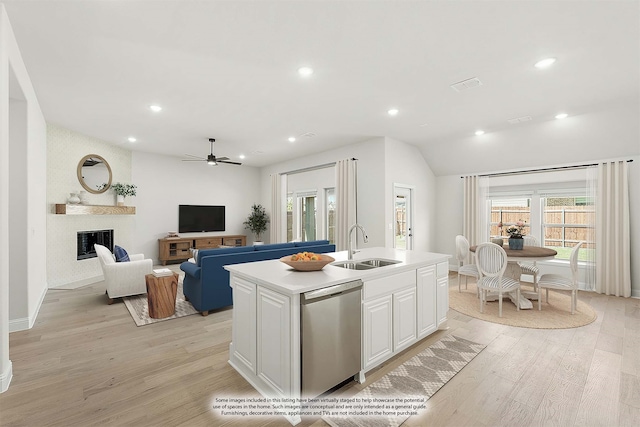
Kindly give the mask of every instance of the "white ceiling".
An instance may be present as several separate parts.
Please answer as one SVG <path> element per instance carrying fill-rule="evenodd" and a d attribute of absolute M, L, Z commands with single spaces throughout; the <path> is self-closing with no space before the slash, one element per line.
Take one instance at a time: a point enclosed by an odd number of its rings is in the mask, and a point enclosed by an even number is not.
<path fill-rule="evenodd" d="M 217 138 L 215 154 L 237 160 L 240 153 L 247 155 L 244 164 L 257 167 L 384 135 L 419 147 L 437 176 L 472 168 L 473 158 L 456 166 L 450 155 L 468 144 L 477 128 L 486 129 L 485 138 L 514 131 L 507 119 L 528 115 L 534 120 L 516 126 L 533 126 L 552 121 L 558 111 L 585 115 L 609 105 L 637 107 L 640 101 L 640 10 L 638 1 L 296 1 L 3 1 L 46 120 L 97 138 L 137 150 L 182 156 L 186 153 L 205 156 L 209 151 L 208 137 Z M 472 77 L 478 77 L 484 85 L 458 94 L 449 85 Z M 558 57 L 557 63 L 548 70 L 537 70 L 532 64 L 548 56 Z M 300 77 L 295 70 L 305 64 L 316 70 L 308 80 Z M 540 151 L 551 150 L 558 141 L 540 139 Z M 288 143 L 287 138 L 308 132 L 317 136 Z M 164 107 L 157 115 L 147 109 L 154 102 Z M 386 114 L 391 106 L 401 110 L 395 118 Z M 126 141 L 131 134 L 139 140 L 132 145 Z"/>

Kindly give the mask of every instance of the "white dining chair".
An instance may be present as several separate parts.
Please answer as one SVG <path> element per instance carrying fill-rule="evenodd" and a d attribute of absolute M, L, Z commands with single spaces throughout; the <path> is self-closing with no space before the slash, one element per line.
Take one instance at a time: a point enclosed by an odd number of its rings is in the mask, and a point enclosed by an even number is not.
<path fill-rule="evenodd" d="M 541 276 L 538 285 L 538 309 L 541 310 L 541 290 L 545 288 L 546 294 L 546 303 L 548 304 L 549 289 L 571 292 L 571 314 L 574 314 L 577 304 L 578 276 L 578 254 L 580 249 L 584 242 L 580 242 L 573 247 L 570 256 L 571 277 L 555 274 L 545 274 Z"/>
<path fill-rule="evenodd" d="M 537 289 L 537 281 L 539 273 L 539 268 L 537 266 L 535 261 L 531 262 L 521 262 L 517 262 L 521 269 L 521 274 L 533 275 L 533 287 L 535 292 Z M 530 246 L 539 247 L 540 245 L 538 239 L 533 236 L 523 235 L 524 242 L 523 243 L 525 247 Z"/>
<path fill-rule="evenodd" d="M 476 264 L 464 264 L 465 260 L 470 253 L 469 250 L 470 246 L 468 241 L 465 237 L 461 235 L 456 235 L 456 256 L 459 264 L 458 267 L 458 284 L 459 292 L 461 292 L 461 276 L 465 276 L 465 289 L 467 289 L 467 282 L 469 276 L 479 279 L 479 273 Z"/>
<path fill-rule="evenodd" d="M 516 300 L 519 302 L 520 298 L 520 282 L 512 278 L 503 276 L 507 266 L 507 254 L 503 248 L 493 243 L 482 243 L 476 247 L 476 258 L 478 269 L 480 276 L 478 280 L 478 288 L 480 292 L 480 312 L 483 313 L 483 309 L 487 296 L 487 292 L 497 292 L 499 304 L 499 317 L 502 317 L 502 298 L 504 293 L 516 291 L 517 295 Z M 519 303 L 515 305 L 518 312 L 520 308 Z"/>

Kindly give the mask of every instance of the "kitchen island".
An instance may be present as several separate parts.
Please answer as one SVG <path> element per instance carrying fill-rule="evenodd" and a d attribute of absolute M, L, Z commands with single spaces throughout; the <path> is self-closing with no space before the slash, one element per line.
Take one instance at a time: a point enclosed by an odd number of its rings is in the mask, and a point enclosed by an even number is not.
<path fill-rule="evenodd" d="M 369 259 L 394 260 L 395 264 L 363 270 L 348 269 L 332 265 L 347 260 L 347 251 L 327 254 L 337 259 L 335 263 L 327 265 L 320 271 L 310 272 L 295 271 L 285 264 L 275 260 L 224 266 L 230 273 L 230 282 L 233 292 L 232 341 L 230 345 L 229 363 L 265 397 L 301 400 L 301 365 L 300 312 L 301 294 L 316 290 L 359 280 L 363 282 L 361 311 L 362 327 L 362 350 L 360 370 L 355 379 L 360 382 L 365 382 L 365 373 L 438 329 L 446 327 L 448 304 L 448 255 L 443 254 L 382 248 L 368 248 L 354 254 L 354 261 Z M 294 425 L 301 421 L 299 413 L 289 411 L 282 414 Z"/>

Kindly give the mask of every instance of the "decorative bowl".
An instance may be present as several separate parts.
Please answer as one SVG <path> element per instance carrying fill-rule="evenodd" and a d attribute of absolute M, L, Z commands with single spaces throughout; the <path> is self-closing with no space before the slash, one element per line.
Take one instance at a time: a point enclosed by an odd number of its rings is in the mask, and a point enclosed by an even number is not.
<path fill-rule="evenodd" d="M 319 271 L 326 265 L 336 260 L 330 256 L 322 254 L 316 254 L 321 258 L 316 261 L 292 261 L 291 256 L 287 256 L 280 258 L 280 261 L 286 264 L 291 267 L 297 271 Z"/>

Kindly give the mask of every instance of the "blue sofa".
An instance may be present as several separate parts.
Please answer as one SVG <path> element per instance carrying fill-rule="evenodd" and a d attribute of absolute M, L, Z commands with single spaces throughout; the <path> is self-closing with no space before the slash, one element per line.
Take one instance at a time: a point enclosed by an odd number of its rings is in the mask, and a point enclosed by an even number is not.
<path fill-rule="evenodd" d="M 183 284 L 183 291 L 186 298 L 193 306 L 205 316 L 212 310 L 232 305 L 232 292 L 229 280 L 229 272 L 222 267 L 226 265 L 276 259 L 304 251 L 319 253 L 335 252 L 335 245 L 330 244 L 328 240 L 319 240 L 315 241 L 282 243 L 228 248 L 206 249 L 198 251 L 196 262 L 183 262 L 180 267 L 185 273 Z"/>

